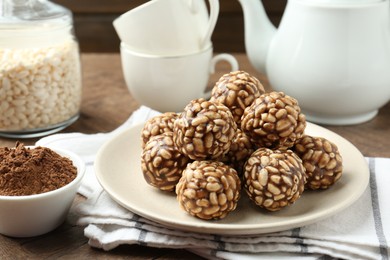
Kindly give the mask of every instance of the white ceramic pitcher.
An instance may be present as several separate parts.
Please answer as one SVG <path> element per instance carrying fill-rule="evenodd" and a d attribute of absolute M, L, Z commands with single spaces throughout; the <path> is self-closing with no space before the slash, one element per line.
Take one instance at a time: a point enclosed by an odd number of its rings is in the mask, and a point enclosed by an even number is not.
<path fill-rule="evenodd" d="M 274 27 L 268 19 L 260 0 L 238 0 L 242 6 L 244 14 L 246 51 L 251 62 L 256 69 L 266 74 L 273 88 L 278 91 L 282 91 L 297 98 L 303 111 L 309 120 L 320 123 L 329 124 L 354 124 L 364 122 L 373 118 L 381 107 L 390 100 L 390 14 L 389 0 L 289 0 L 278 30 Z"/>
<path fill-rule="evenodd" d="M 119 37 L 127 46 L 131 47 L 134 51 L 147 53 L 153 55 L 160 55 L 165 56 L 186 54 L 201 50 L 211 44 L 210 38 L 215 27 L 219 12 L 219 0 L 208 0 L 210 8 L 210 14 L 208 14 L 207 8 L 204 0 L 151 0 L 123 14 L 113 21 L 113 25 Z"/>

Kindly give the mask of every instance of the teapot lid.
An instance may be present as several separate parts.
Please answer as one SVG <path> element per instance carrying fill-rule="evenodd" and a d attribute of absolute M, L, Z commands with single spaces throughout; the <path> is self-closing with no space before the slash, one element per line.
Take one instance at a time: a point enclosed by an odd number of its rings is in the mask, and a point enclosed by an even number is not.
<path fill-rule="evenodd" d="M 46 0 L 2 0 L 0 3 L 0 28 L 15 29 L 23 27 L 46 26 L 62 26 L 72 24 L 72 15 L 70 10 L 62 6 L 58 5 Z"/>

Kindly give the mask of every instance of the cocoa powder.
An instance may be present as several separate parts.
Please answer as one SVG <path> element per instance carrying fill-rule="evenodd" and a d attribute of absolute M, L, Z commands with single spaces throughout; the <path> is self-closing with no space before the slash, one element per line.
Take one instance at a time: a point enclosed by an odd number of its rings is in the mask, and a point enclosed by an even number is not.
<path fill-rule="evenodd" d="M 46 192 L 60 188 L 71 182 L 77 176 L 77 170 L 70 159 L 61 156 L 55 152 L 48 148 L 42 147 L 29 148 L 20 143 L 16 143 L 16 148 L 10 148 L 4 147 L 0 148 L 0 195 L 7 196 L 19 196 L 37 194 Z"/>

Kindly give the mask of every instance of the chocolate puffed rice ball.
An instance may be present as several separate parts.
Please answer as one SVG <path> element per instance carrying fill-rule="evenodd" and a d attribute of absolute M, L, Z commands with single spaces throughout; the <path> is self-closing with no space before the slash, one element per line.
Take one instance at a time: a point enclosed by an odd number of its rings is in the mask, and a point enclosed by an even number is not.
<path fill-rule="evenodd" d="M 327 189 L 341 178 L 343 169 L 342 158 L 336 145 L 323 137 L 313 137 L 305 134 L 295 145 L 293 149 L 301 159 L 306 170 L 305 174 L 307 181 L 305 188 L 314 190 L 321 189 Z"/>
<path fill-rule="evenodd" d="M 261 95 L 265 93 L 265 90 L 263 86 L 257 78 L 244 71 L 235 71 L 223 75 L 216 83 L 212 90 L 210 101 L 216 101 L 221 103 L 228 107 L 232 113 L 233 117 L 237 124 L 240 124 L 242 115 L 246 107 L 252 104 L 253 101 Z"/>
<path fill-rule="evenodd" d="M 237 126 L 229 109 L 222 104 L 206 100 L 202 98 L 200 99 L 192 100 L 185 108 L 176 120 L 174 124 L 174 134 L 173 136 L 176 147 L 185 155 L 194 160 L 215 159 L 220 157 L 229 151 L 232 142 L 236 135 L 237 130 Z"/>
<path fill-rule="evenodd" d="M 176 188 L 177 199 L 184 210 L 190 214 L 201 219 L 209 220 L 210 219 L 221 219 L 226 217 L 228 213 L 234 210 L 240 197 L 241 183 L 236 171 L 229 166 L 217 161 L 195 161 L 187 165 L 186 169 L 183 171 L 182 176 L 177 185 Z"/>
<path fill-rule="evenodd" d="M 258 148 L 250 157 L 246 163 L 244 169 L 244 188 L 249 197 L 254 203 L 260 207 L 270 211 L 277 211 L 293 203 L 300 197 L 304 190 L 305 181 L 304 168 L 300 158 L 290 150 L 282 151 L 265 148 Z"/>
<path fill-rule="evenodd" d="M 144 148 L 146 143 L 147 143 L 152 136 L 160 135 L 161 134 L 167 132 L 173 132 L 173 126 L 174 122 L 178 116 L 178 114 L 176 113 L 170 112 L 166 112 L 153 117 L 146 121 L 143 128 L 141 132 L 141 143 L 142 148 Z"/>
<path fill-rule="evenodd" d="M 238 128 L 237 133 L 237 134 L 233 141 L 231 146 L 229 152 L 219 160 L 231 166 L 238 172 L 240 176 L 243 172 L 243 168 L 245 163 L 249 157 L 255 150 L 255 148 L 250 140 L 248 136 L 239 129 Z"/>
<path fill-rule="evenodd" d="M 175 187 L 181 176 L 184 169 L 188 163 L 189 159 L 178 151 L 174 145 L 173 140 L 173 132 L 167 132 L 156 136 L 152 136 L 146 144 L 141 156 L 141 168 L 146 182 L 152 186 L 165 191 L 174 191 Z"/>
<path fill-rule="evenodd" d="M 298 139 L 302 136 L 306 126 L 306 119 L 299 106 L 297 100 L 281 92 L 270 92 L 262 95 L 253 102 L 252 105 L 246 108 L 242 117 L 241 126 L 241 130 L 246 133 L 257 147 L 265 147 L 273 149 L 281 149 L 285 150 L 292 147 Z"/>

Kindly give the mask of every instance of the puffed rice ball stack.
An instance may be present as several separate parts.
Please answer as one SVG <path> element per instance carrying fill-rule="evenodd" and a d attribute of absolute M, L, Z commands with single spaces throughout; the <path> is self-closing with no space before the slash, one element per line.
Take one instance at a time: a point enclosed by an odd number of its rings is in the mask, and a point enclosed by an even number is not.
<path fill-rule="evenodd" d="M 321 137 L 315 137 L 307 135 L 304 135 L 295 145 L 293 149 L 302 160 L 306 170 L 305 173 L 307 181 L 305 188 L 314 190 L 321 189 L 327 189 L 335 183 L 341 178 L 343 169 L 342 158 L 337 146 L 325 138 Z"/>
<path fill-rule="evenodd" d="M 187 165 L 186 169 L 183 171 L 182 176 L 177 185 L 176 188 L 177 199 L 184 210 L 193 216 L 198 218 L 207 220 L 212 219 L 223 219 L 231 212 L 236 209 L 237 204 L 240 197 L 241 183 L 237 173 L 234 169 L 221 162 L 215 161 L 195 161 Z"/>
<path fill-rule="evenodd" d="M 254 144 L 258 147 L 265 147 L 273 149 L 280 149 L 285 150 L 292 147 L 297 140 L 303 135 L 306 125 L 306 120 L 304 114 L 302 113 L 297 100 L 281 92 L 270 92 L 262 95 L 253 102 L 250 106 L 245 109 L 241 122 L 241 130 L 249 136 Z"/>
<path fill-rule="evenodd" d="M 225 74 L 217 81 L 212 90 L 210 101 L 219 102 L 223 104 L 229 108 L 232 113 L 234 119 L 238 125 L 240 124 L 242 115 L 244 112 L 245 108 L 252 104 L 253 101 L 261 95 L 265 93 L 265 90 L 263 86 L 257 78 L 244 71 L 234 71 L 227 74 Z"/>
<path fill-rule="evenodd" d="M 294 203 L 300 197 L 304 190 L 304 186 L 306 182 L 304 171 L 305 171 L 301 159 L 294 153 L 290 150 L 285 151 L 273 150 L 266 148 L 258 148 L 250 157 L 246 163 L 244 169 L 244 188 L 249 197 L 254 203 L 260 207 L 270 211 L 278 211 L 285 207 Z"/>
<path fill-rule="evenodd" d="M 174 125 L 173 138 L 176 146 L 181 153 L 193 160 L 218 159 L 228 152 L 237 133 L 237 126 L 229 109 L 224 105 L 217 102 L 208 101 L 202 98 L 200 99 L 192 100 L 184 109 L 184 110 L 175 121 Z"/>
<path fill-rule="evenodd" d="M 175 191 L 180 205 L 187 213 L 198 218 L 207 220 L 224 218 L 237 207 L 242 188 L 254 204 L 269 211 L 278 211 L 297 202 L 305 189 L 326 189 L 339 180 L 342 173 L 342 159 L 336 145 L 324 138 L 305 135 L 306 119 L 299 106 L 298 101 L 282 92 L 274 92 L 266 93 L 263 86 L 258 79 L 243 71 L 235 71 L 222 76 L 214 86 L 210 100 L 206 100 L 202 98 L 193 100 L 179 113 L 163 113 L 147 121 L 143 127 L 141 135 L 143 152 L 141 158 L 142 172 L 147 183 L 164 191 Z"/>

